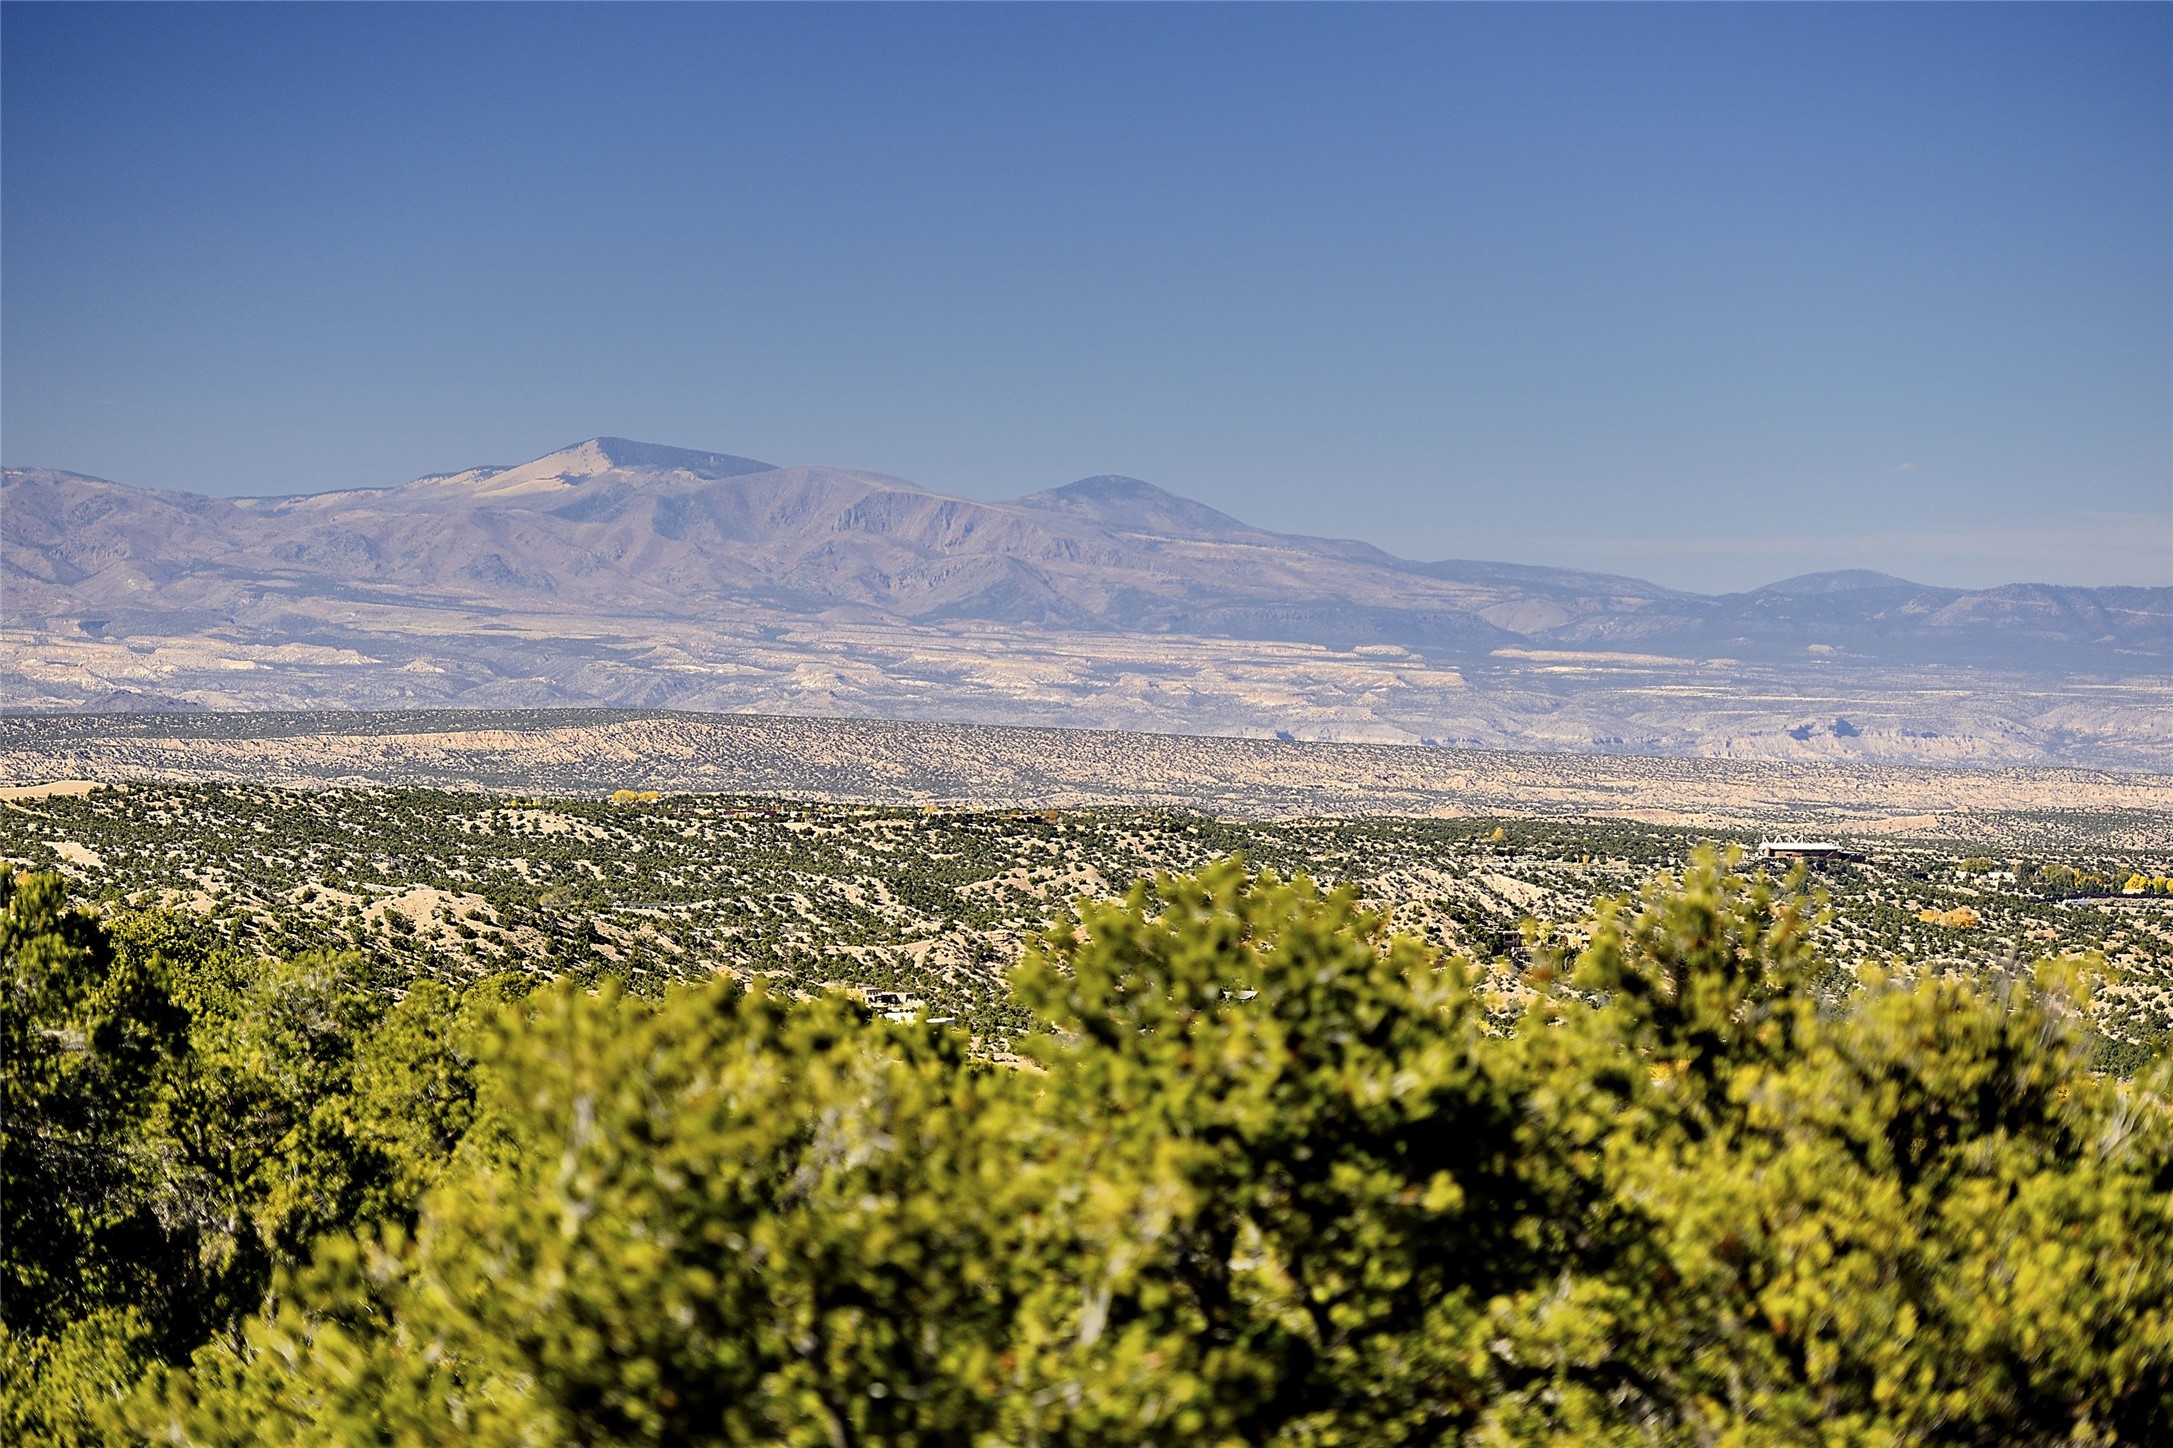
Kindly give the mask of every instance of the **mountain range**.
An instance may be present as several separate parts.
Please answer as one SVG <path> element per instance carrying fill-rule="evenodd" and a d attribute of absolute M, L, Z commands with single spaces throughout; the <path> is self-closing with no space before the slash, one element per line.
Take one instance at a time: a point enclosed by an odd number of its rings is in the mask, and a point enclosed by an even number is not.
<path fill-rule="evenodd" d="M 0 601 L 12 706 L 37 708 L 626 703 L 830 713 L 941 715 L 947 680 L 955 718 L 1676 752 L 1749 752 L 1739 706 L 1792 689 L 1823 712 L 1773 708 L 1757 734 L 1779 751 L 2165 763 L 2164 728 L 2088 724 L 2089 708 L 2154 710 L 2173 659 L 2173 589 L 2029 585 L 1960 591 L 1863 571 L 1811 574 L 1745 593 L 1709 597 L 1608 574 L 1502 563 L 1405 560 L 1363 542 L 1275 534 L 1135 478 L 1098 476 L 1004 502 L 972 501 L 871 472 L 794 465 L 597 437 L 517 466 L 469 468 L 386 488 L 244 499 L 149 491 L 69 472 L 9 468 L 0 482 Z M 1959 690 L 2009 702 L 1971 723 L 1948 704 L 1912 721 L 1890 703 Z M 1698 701 L 1668 724 L 1670 687 Z"/>

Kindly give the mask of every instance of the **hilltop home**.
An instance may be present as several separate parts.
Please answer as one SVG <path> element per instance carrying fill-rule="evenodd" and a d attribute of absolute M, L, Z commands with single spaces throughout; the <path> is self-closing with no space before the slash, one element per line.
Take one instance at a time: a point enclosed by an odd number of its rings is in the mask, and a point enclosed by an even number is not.
<path fill-rule="evenodd" d="M 1861 858 L 1834 841 L 1784 840 L 1760 841 L 1758 849 L 1761 858 L 1769 860 L 1795 861 L 1855 860 Z"/>

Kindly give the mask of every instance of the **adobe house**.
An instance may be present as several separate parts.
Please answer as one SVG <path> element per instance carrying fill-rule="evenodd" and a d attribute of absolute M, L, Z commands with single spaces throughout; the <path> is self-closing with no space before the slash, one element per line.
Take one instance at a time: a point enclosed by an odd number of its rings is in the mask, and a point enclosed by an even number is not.
<path fill-rule="evenodd" d="M 1758 851 L 1762 859 L 1780 861 L 1798 861 L 1857 860 L 1862 857 L 1832 841 L 1782 839 L 1759 842 Z"/>

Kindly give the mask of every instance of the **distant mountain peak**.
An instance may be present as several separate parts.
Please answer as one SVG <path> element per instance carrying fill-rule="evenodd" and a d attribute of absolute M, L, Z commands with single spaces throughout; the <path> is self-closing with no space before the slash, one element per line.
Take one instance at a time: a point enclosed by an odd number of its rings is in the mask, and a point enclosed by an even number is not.
<path fill-rule="evenodd" d="M 1114 529 L 1189 534 L 1249 533 L 1257 531 L 1241 520 L 1147 482 L 1122 475 L 1098 475 L 1019 498 L 1014 505 L 1082 517 Z"/>
<path fill-rule="evenodd" d="M 597 437 L 575 443 L 522 464 L 506 467 L 473 468 L 457 473 L 428 475 L 409 486 L 427 485 L 435 492 L 451 488 L 478 498 L 504 498 L 566 491 L 587 479 L 618 473 L 683 474 L 714 480 L 775 470 L 771 464 L 733 455 L 679 448 L 614 437 Z"/>
<path fill-rule="evenodd" d="M 1754 590 L 1760 593 L 1795 595 L 1833 594 L 1877 588 L 1898 588 L 1921 589 L 1927 586 L 1888 573 L 1864 569 L 1848 569 L 1808 573 L 1791 577 Z"/>
<path fill-rule="evenodd" d="M 1106 474 L 1086 477 L 1035 496 L 1065 497 L 1126 498 L 1149 497 L 1182 500 L 1180 496 L 1149 482 L 1124 475 Z"/>
<path fill-rule="evenodd" d="M 585 453 L 606 465 L 601 470 L 656 471 L 684 471 L 701 477 L 722 478 L 775 470 L 775 465 L 745 457 L 606 436 L 590 439 L 564 451 Z"/>

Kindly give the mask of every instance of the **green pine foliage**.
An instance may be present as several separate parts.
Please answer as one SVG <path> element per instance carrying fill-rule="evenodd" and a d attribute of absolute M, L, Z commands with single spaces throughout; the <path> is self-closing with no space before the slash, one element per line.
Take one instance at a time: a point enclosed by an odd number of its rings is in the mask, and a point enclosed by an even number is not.
<path fill-rule="evenodd" d="M 724 979 L 636 994 L 611 977 L 538 987 L 415 979 L 395 1002 L 337 954 L 254 961 L 175 916 L 92 917 L 35 876 L 1 885 L 7 1019 L 5 1419 L 10 1441 L 204 1444 L 871 1444 L 2144 1443 L 2173 1436 L 2173 1079 L 2159 1062 L 2124 1080 L 2096 1070 L 2083 980 L 2072 968 L 1846 977 L 1818 955 L 1809 903 L 1708 853 L 1533 956 L 1523 1014 L 1507 1021 L 1474 990 L 1478 967 L 1391 928 L 1353 896 L 1227 860 L 1080 906 L 1012 971 L 1020 1060 L 992 1063 L 964 1029 L 886 1022 L 836 995 L 801 999 Z"/>

